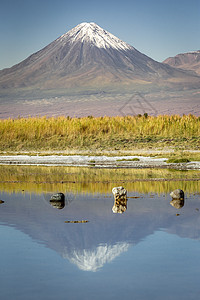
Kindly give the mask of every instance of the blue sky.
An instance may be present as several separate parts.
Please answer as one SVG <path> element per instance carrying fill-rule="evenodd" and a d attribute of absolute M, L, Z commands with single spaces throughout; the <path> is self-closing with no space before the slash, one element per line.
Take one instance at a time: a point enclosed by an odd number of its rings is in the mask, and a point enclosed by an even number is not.
<path fill-rule="evenodd" d="M 82 22 L 94 22 L 126 42 L 127 42 L 143 53 L 158 61 L 162 61 L 166 58 L 181 53 L 200 49 L 200 0 L 122 0 L 124 1 L 94 0 L 55 0 L 0 0 L 0 69 L 9 67 L 23 60 L 33 53 L 41 49 L 66 32 L 77 25 Z"/>

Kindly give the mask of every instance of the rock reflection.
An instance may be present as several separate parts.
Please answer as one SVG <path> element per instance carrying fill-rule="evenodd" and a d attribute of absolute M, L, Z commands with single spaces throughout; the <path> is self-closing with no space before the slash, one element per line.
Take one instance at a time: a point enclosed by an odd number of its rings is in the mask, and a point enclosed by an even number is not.
<path fill-rule="evenodd" d="M 172 202 L 171 200 L 170 204 L 177 209 L 179 209 L 183 207 L 184 205 L 184 191 L 180 189 L 177 189 L 173 191 L 170 194 L 171 198 L 172 196 Z"/>
<path fill-rule="evenodd" d="M 52 195 L 50 201 L 49 200 L 50 205 L 51 205 L 55 208 L 59 209 L 63 209 L 65 206 L 65 195 L 62 193 L 59 193 Z"/>
<path fill-rule="evenodd" d="M 121 187 L 116 187 L 112 189 L 112 194 L 113 192 L 115 200 L 114 204 L 112 208 L 113 213 L 119 213 L 121 214 L 127 210 L 127 192 L 125 188 Z"/>
<path fill-rule="evenodd" d="M 170 203 L 170 205 L 176 208 L 177 209 L 179 209 L 183 207 L 184 205 L 184 199 L 173 199 Z"/>

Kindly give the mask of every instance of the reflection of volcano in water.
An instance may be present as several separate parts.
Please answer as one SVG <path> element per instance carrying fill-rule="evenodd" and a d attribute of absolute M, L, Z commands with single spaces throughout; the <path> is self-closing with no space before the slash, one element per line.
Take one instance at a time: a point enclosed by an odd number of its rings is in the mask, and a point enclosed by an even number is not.
<path fill-rule="evenodd" d="M 63 257 L 68 259 L 79 267 L 79 269 L 86 271 L 96 271 L 101 268 L 102 268 L 104 264 L 108 263 L 115 259 L 116 257 L 121 255 L 122 253 L 127 251 L 129 247 L 129 244 L 124 242 L 125 243 L 121 243 L 114 245 L 101 245 L 97 246 L 94 250 L 75 250 L 69 255 L 67 249 L 66 250 L 66 254 L 63 254 Z"/>
<path fill-rule="evenodd" d="M 2 223 L 15 228 L 27 234 L 36 241 L 41 242 L 47 247 L 54 250 L 62 256 L 78 266 L 81 270 L 96 271 L 102 267 L 127 251 L 129 247 L 138 243 L 161 228 L 166 231 L 183 237 L 199 239 L 200 235 L 200 221 L 199 214 L 195 210 L 198 205 L 198 199 L 194 197 L 189 201 L 186 199 L 187 204 L 179 210 L 180 217 L 176 217 L 177 210 L 170 205 L 171 197 L 155 196 L 151 198 L 147 195 L 142 195 L 142 197 L 137 199 L 128 199 L 128 209 L 122 214 L 113 214 L 112 210 L 113 204 L 113 194 L 107 196 L 95 194 L 75 195 L 65 194 L 66 203 L 64 209 L 57 209 L 51 206 L 48 200 L 49 196 L 24 194 L 2 194 L 1 197 L 5 202 L 0 208 L 0 219 Z M 84 224 L 66 224 L 65 220 L 89 220 L 89 222 Z"/>

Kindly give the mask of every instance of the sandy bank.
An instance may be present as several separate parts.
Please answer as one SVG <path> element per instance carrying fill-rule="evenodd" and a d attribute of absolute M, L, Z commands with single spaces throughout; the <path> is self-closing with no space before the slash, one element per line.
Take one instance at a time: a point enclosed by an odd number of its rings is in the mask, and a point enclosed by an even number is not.
<path fill-rule="evenodd" d="M 0 156 L 0 164 L 5 165 L 9 165 L 13 164 L 18 165 L 33 165 L 56 166 L 75 166 L 79 167 L 82 166 L 86 167 L 107 168 L 163 168 L 178 169 L 189 170 L 200 169 L 200 162 L 178 163 L 167 163 L 165 158 L 156 158 L 145 156 L 112 156 L 112 157 L 104 155 L 105 156 L 98 156 L 76 155 L 70 155 L 66 156 L 60 155 L 48 155 L 44 156 L 30 155 L 6 155 L 4 156 Z M 138 161 L 133 161 L 133 159 L 138 159 Z"/>

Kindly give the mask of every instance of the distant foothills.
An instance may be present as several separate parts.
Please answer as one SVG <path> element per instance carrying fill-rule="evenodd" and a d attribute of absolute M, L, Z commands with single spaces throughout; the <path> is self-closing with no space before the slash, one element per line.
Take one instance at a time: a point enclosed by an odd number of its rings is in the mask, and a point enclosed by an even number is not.
<path fill-rule="evenodd" d="M 192 51 L 187 53 L 183 53 L 179 54 L 174 57 L 170 57 L 166 59 L 163 63 L 165 63 L 173 67 L 182 68 L 180 69 L 190 70 L 196 72 L 199 76 L 200 74 L 200 50 L 196 51 Z"/>
<path fill-rule="evenodd" d="M 192 114 L 199 115 L 200 109 L 200 51 L 196 51 L 180 54 L 172 58 L 168 58 L 162 63 L 155 61 L 94 23 L 81 23 L 42 49 L 15 66 L 0 71 L 0 118 L 34 115 L 41 115 L 54 116 L 63 115 L 80 117 L 90 115 L 98 116 L 111 115 L 133 115 L 141 113 L 155 114 Z"/>

